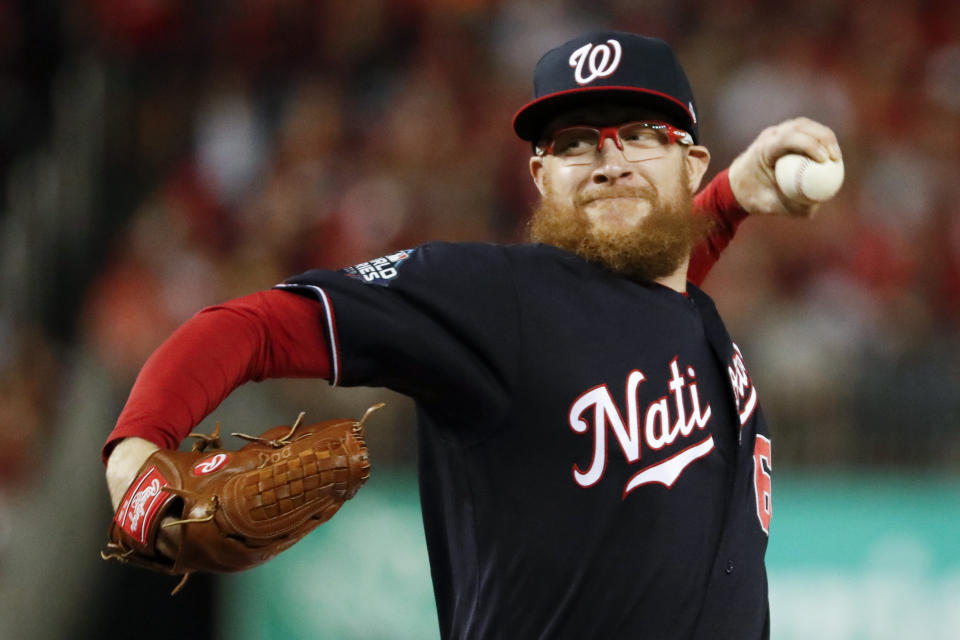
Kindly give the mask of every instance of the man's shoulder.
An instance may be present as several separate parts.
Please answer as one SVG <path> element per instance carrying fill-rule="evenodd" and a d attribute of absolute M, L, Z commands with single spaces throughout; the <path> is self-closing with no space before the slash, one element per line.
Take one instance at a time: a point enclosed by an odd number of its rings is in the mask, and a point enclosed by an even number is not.
<path fill-rule="evenodd" d="M 584 261 L 573 254 L 552 246 L 543 244 L 506 244 L 487 242 L 462 242 L 432 241 L 334 271 L 315 269 L 285 280 L 284 286 L 303 285 L 328 286 L 350 281 L 392 288 L 398 286 L 403 289 L 411 287 L 474 287 L 481 283 L 494 283 L 498 286 L 503 286 L 519 277 L 539 279 L 559 270 L 558 265 L 568 264 L 567 271 L 585 265 Z"/>

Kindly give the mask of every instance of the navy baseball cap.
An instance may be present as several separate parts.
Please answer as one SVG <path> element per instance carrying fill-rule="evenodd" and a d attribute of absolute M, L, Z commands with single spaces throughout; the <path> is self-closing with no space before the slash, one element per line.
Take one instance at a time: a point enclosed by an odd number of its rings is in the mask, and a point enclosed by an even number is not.
<path fill-rule="evenodd" d="M 544 127 L 551 119 L 567 110 L 591 104 L 604 103 L 635 105 L 661 112 L 669 122 L 690 133 L 696 143 L 699 139 L 695 100 L 687 78 L 672 49 L 665 41 L 655 38 L 614 31 L 596 31 L 580 36 L 546 53 L 537 63 L 534 73 L 533 99 L 517 112 L 513 121 L 514 130 L 521 139 L 536 143 Z"/>

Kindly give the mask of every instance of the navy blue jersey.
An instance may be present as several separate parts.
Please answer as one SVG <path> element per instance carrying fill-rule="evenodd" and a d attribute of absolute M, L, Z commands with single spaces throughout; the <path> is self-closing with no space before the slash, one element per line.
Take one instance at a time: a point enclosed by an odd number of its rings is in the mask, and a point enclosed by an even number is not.
<path fill-rule="evenodd" d="M 754 386 L 709 297 L 691 284 L 687 296 L 661 285 L 634 282 L 550 245 L 431 244 L 337 271 L 311 271 L 279 285 L 323 302 L 334 384 L 388 387 L 415 399 L 418 410 L 419 472 L 422 511 L 443 638 L 766 638 L 769 633 L 765 554 L 770 511 L 770 445 Z"/>

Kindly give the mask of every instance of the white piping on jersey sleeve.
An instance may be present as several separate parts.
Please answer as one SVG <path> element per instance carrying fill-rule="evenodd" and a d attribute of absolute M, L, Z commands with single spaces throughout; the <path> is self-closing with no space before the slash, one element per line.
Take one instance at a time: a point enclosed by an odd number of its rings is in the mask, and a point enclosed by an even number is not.
<path fill-rule="evenodd" d="M 279 289 L 306 289 L 312 292 L 323 305 L 326 319 L 326 325 L 330 347 L 331 373 L 331 385 L 338 386 L 340 382 L 340 350 L 336 332 L 335 319 L 332 304 L 326 292 L 320 286 L 305 284 L 293 284 L 281 283 L 273 287 Z"/>

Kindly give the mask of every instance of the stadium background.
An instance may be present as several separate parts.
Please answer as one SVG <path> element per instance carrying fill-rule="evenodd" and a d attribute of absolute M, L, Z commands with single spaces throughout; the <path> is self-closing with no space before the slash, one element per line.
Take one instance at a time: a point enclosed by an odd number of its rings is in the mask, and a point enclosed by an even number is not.
<path fill-rule="evenodd" d="M 98 453 L 140 365 L 165 335 L 203 306 L 258 290 L 311 266 L 339 267 L 432 239 L 513 241 L 520 238 L 534 195 L 525 169 L 529 149 L 511 134 L 510 117 L 529 95 L 529 76 L 539 54 L 581 30 L 610 27 L 661 36 L 673 43 L 697 91 L 703 140 L 715 154 L 709 179 L 765 126 L 802 113 L 834 127 L 844 147 L 846 186 L 814 222 L 748 220 L 706 283 L 757 378 L 775 442 L 775 512 L 769 561 L 775 638 L 944 638 L 960 636 L 960 392 L 960 4 L 949 0 L 864 1 L 850 0 L 613 0 L 538 2 L 531 0 L 210 0 L 0 0 L 0 638 L 265 638 L 428 638 L 437 635 L 413 476 L 412 413 L 406 400 L 377 390 L 330 391 L 324 382 L 267 382 L 238 390 L 212 417 L 233 431 L 287 422 L 302 408 L 311 416 L 358 415 L 376 399 L 391 403 L 370 425 L 375 477 L 335 520 L 273 563 L 245 575 L 193 580 L 182 596 L 167 598 L 172 580 L 100 562 L 97 554 L 110 514 Z"/>

